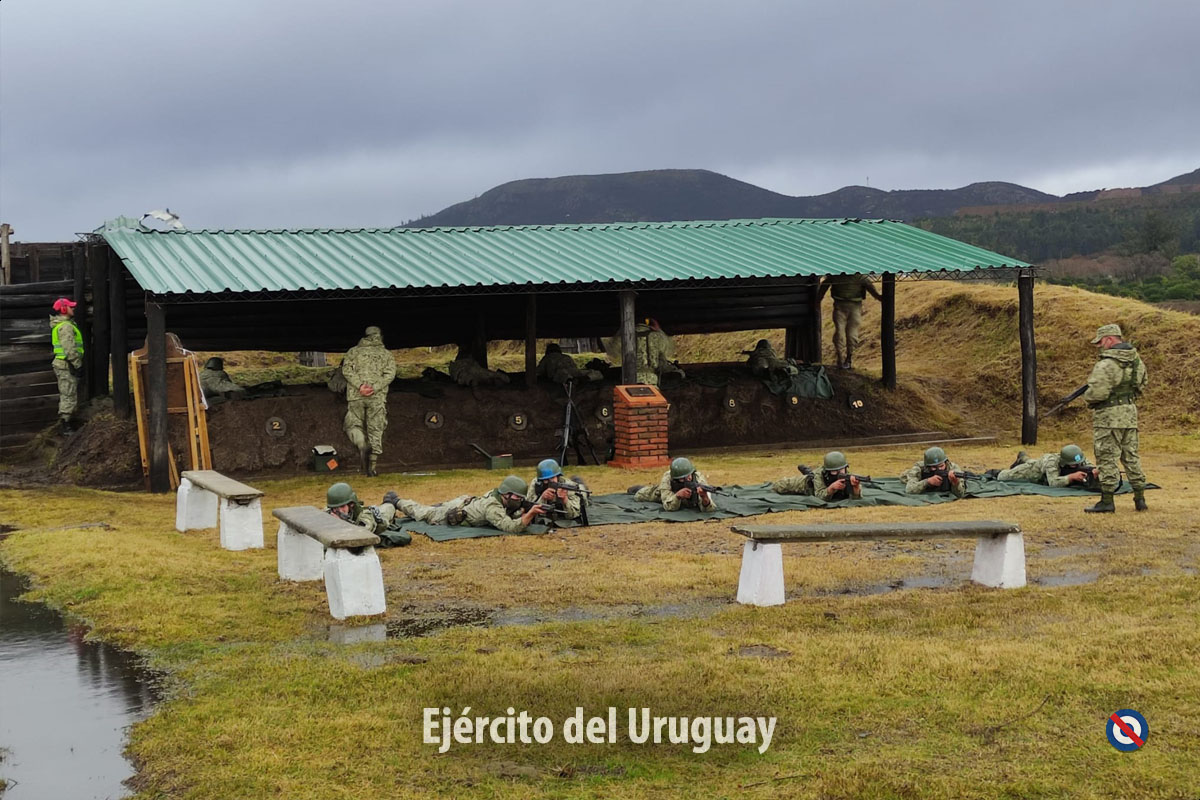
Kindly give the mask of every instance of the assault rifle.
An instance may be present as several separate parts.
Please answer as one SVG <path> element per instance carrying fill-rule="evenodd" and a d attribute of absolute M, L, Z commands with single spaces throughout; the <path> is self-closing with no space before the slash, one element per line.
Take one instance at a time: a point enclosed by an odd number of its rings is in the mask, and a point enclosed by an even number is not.
<path fill-rule="evenodd" d="M 531 501 L 527 499 L 522 499 L 520 509 L 523 514 L 535 508 L 542 509 L 534 517 L 533 522 L 548 525 L 552 525 L 555 519 L 566 519 L 566 511 L 537 501 Z"/>
<path fill-rule="evenodd" d="M 1043 419 L 1047 418 L 1055 414 L 1063 408 L 1084 394 L 1088 388 L 1088 384 L 1084 384 L 1065 397 L 1056 405 L 1043 415 Z"/>
<path fill-rule="evenodd" d="M 591 494 L 591 490 L 581 483 L 552 479 L 535 480 L 534 487 L 534 494 L 539 497 L 546 489 L 561 490 L 580 495 L 581 502 L 580 507 L 580 522 L 585 526 L 589 525 L 587 509 Z M 556 499 L 552 510 L 562 512 L 565 516 L 566 510 L 562 508 Z"/>
<path fill-rule="evenodd" d="M 935 468 L 927 468 L 922 469 L 922 478 L 927 479 L 936 475 L 941 477 L 941 485 L 934 488 L 939 492 L 951 492 L 953 488 L 949 479 L 950 471 L 947 467 Z M 978 474 L 961 471 L 955 471 L 954 474 L 959 481 L 965 481 L 968 477 L 981 478 L 984 476 Z"/>
<path fill-rule="evenodd" d="M 1077 472 L 1083 472 L 1088 476 L 1083 485 L 1086 489 L 1093 491 L 1100 491 L 1101 487 L 1098 475 L 1098 468 L 1093 466 L 1060 466 L 1059 471 L 1060 476 L 1068 475 Z"/>
<path fill-rule="evenodd" d="M 677 492 L 683 489 L 690 489 L 692 493 L 691 499 L 688 501 L 688 505 L 693 505 L 699 509 L 699 489 L 709 494 L 722 495 L 729 495 L 721 488 L 698 482 L 693 475 L 685 478 L 671 478 L 670 488 L 672 492 Z"/>
<path fill-rule="evenodd" d="M 563 386 L 566 396 L 562 436 L 558 448 L 558 464 L 567 465 L 567 456 L 568 449 L 573 447 L 577 458 L 577 464 L 586 464 L 582 447 L 586 445 L 595 465 L 600 463 L 586 428 L 582 422 L 583 418 L 573 398 L 574 380 L 568 380 Z"/>

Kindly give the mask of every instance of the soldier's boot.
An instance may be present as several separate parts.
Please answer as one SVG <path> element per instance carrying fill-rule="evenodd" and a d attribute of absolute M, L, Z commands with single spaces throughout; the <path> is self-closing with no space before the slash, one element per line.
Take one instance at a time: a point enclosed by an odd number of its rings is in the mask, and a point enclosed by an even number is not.
<path fill-rule="evenodd" d="M 376 477 L 378 474 L 376 467 L 378 456 L 374 454 L 370 454 L 368 457 L 366 475 L 369 477 Z"/>
<path fill-rule="evenodd" d="M 983 474 L 986 479 L 995 480 L 998 476 L 1001 470 L 995 469 L 988 469 Z"/>
<path fill-rule="evenodd" d="M 1093 506 L 1083 509 L 1088 513 L 1115 513 L 1115 506 L 1112 492 L 1102 491 L 1101 500 Z"/>
<path fill-rule="evenodd" d="M 630 495 L 638 494 L 636 493 L 644 488 L 644 485 L 635 485 L 627 488 L 626 493 Z"/>
<path fill-rule="evenodd" d="M 77 429 L 73 425 L 69 417 L 60 417 L 59 422 L 59 433 L 65 436 L 69 435 Z"/>
<path fill-rule="evenodd" d="M 1009 469 L 1013 469 L 1025 463 L 1027 457 L 1027 453 L 1023 450 L 1019 450 L 1016 458 L 1012 464 L 1010 465 Z"/>
<path fill-rule="evenodd" d="M 1134 489 L 1134 506 L 1136 511 L 1144 511 L 1148 510 L 1148 506 L 1145 500 L 1144 494 L 1144 490 L 1138 490 Z"/>

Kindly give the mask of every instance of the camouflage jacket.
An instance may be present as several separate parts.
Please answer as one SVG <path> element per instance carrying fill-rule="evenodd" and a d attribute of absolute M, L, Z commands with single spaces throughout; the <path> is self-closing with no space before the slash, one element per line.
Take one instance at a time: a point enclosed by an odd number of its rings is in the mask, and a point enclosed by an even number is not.
<path fill-rule="evenodd" d="M 376 534 L 380 533 L 388 528 L 396 514 L 395 506 L 389 503 L 385 503 L 378 506 L 361 506 L 357 516 L 354 520 L 345 520 L 355 524 L 364 527 Z M 343 519 L 342 515 L 337 514 L 331 509 L 327 507 L 326 512 Z"/>
<path fill-rule="evenodd" d="M 1093 410 L 1093 427 L 1104 428 L 1137 428 L 1138 422 L 1136 399 L 1144 390 L 1147 383 L 1147 371 L 1135 348 L 1127 343 L 1122 343 L 1102 352 L 1087 381 L 1088 388 L 1082 397 Z"/>
<path fill-rule="evenodd" d="M 752 373 L 759 377 L 767 377 L 772 371 L 783 370 L 795 375 L 797 369 L 787 360 L 779 357 L 770 345 L 766 347 L 758 347 L 749 355 L 747 364 Z"/>
<path fill-rule="evenodd" d="M 923 461 L 919 461 L 900 475 L 900 479 L 905 485 L 906 492 L 910 494 L 917 494 L 930 491 L 937 492 L 943 492 L 946 487 L 930 487 L 922 476 L 924 466 Z M 951 486 L 950 491 L 957 497 L 961 498 L 965 496 L 966 490 L 966 479 L 960 478 L 957 487 Z M 949 471 L 962 473 L 962 468 L 950 460 L 947 465 Z"/>
<path fill-rule="evenodd" d="M 1035 461 L 1040 467 L 1042 475 L 1038 481 L 1053 488 L 1065 488 L 1071 486 L 1068 476 L 1077 471 L 1091 470 L 1095 467 L 1086 461 L 1074 465 L 1068 473 L 1060 475 L 1060 457 L 1058 453 L 1047 453 Z"/>
<path fill-rule="evenodd" d="M 225 370 L 202 368 L 199 374 L 200 385 L 205 395 L 209 396 L 226 392 L 244 392 L 245 388 L 232 381 Z"/>
<path fill-rule="evenodd" d="M 795 476 L 779 479 L 772 484 L 772 490 L 780 494 L 810 495 L 825 501 L 829 501 L 829 492 L 825 483 L 823 470 L 815 470 L 809 475 L 800 474 Z M 861 499 L 861 485 L 859 487 L 852 489 L 852 498 Z"/>
<path fill-rule="evenodd" d="M 671 362 L 675 359 L 675 350 L 673 342 L 669 336 L 660 330 L 655 330 L 644 324 L 638 324 L 635 330 L 635 336 L 637 347 L 638 371 L 643 372 L 647 371 L 657 376 L 675 368 Z"/>
<path fill-rule="evenodd" d="M 873 284 L 866 275 L 827 275 L 822 282 L 822 291 L 827 287 L 832 298 L 836 301 L 861 303 L 865 298 L 868 292 L 868 287 L 873 288 Z"/>
<path fill-rule="evenodd" d="M 574 492 L 566 492 L 566 497 L 562 509 L 565 513 L 566 518 L 571 519 L 578 519 L 582 513 L 581 508 L 586 501 L 581 494 Z M 536 491 L 537 481 L 531 481 L 526 495 L 526 499 L 532 502 L 539 502 L 540 498 Z"/>
<path fill-rule="evenodd" d="M 365 336 L 345 354 L 341 367 L 346 383 L 345 394 L 347 401 L 366 399 L 359 392 L 359 387 L 363 384 L 367 384 L 375 390 L 372 396 L 382 402 L 386 401 L 388 390 L 395 375 L 396 367 L 392 353 L 385 348 L 381 336 L 377 335 Z"/>
<path fill-rule="evenodd" d="M 64 360 L 70 365 L 77 368 L 82 365 L 82 343 L 75 340 L 76 323 L 73 318 L 62 314 L 54 314 L 49 317 L 49 321 L 51 332 L 57 326 L 65 322 L 58 330 L 58 340 L 63 353 Z"/>
<path fill-rule="evenodd" d="M 491 527 L 509 533 L 520 533 L 525 531 L 527 526 L 521 519 L 521 512 L 514 518 L 503 504 L 497 490 L 493 490 L 467 504 L 463 509 L 465 516 L 463 525 L 473 527 Z"/>
<path fill-rule="evenodd" d="M 637 493 L 637 499 L 650 502 L 660 502 L 665 511 L 675 511 L 684 507 L 684 501 L 679 498 L 671 488 L 672 480 L 669 468 L 663 474 L 658 485 L 647 487 Z M 706 511 L 712 511 L 717 508 L 714 496 L 709 494 L 706 503 L 700 506 L 699 510 Z M 696 471 L 694 475 L 696 482 L 704 484 L 709 484 L 703 473 Z"/>
<path fill-rule="evenodd" d="M 485 368 L 474 359 L 470 357 L 460 357 L 451 362 L 448 367 L 449 376 L 458 384 L 464 386 L 478 386 L 504 384 L 509 383 L 509 378 L 502 373 Z"/>
<path fill-rule="evenodd" d="M 545 377 L 556 383 L 564 383 L 582 375 L 583 371 L 578 368 L 574 361 L 568 354 L 560 353 L 546 353 L 537 366 L 537 376 Z"/>

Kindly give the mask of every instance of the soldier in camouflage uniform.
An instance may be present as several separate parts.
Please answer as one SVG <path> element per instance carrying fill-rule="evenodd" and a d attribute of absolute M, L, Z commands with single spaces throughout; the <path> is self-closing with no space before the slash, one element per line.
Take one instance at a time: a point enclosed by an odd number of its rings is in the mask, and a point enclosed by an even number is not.
<path fill-rule="evenodd" d="M 760 378 L 771 378 L 774 374 L 783 373 L 790 375 L 798 374 L 798 368 L 787 359 L 780 358 L 766 339 L 761 339 L 749 356 L 747 364 L 752 374 Z"/>
<path fill-rule="evenodd" d="M 595 381 L 604 379 L 602 373 L 596 370 L 586 369 L 580 369 L 569 355 L 562 353 L 559 345 L 555 343 L 549 343 L 546 348 L 545 354 L 537 366 L 537 377 L 544 377 L 555 383 L 561 384 L 574 380 L 580 380 Z"/>
<path fill-rule="evenodd" d="M 683 370 L 675 363 L 675 350 L 672 340 L 661 328 L 656 320 L 648 319 L 646 323 L 638 324 L 635 329 L 635 337 L 637 352 L 637 379 L 639 383 L 658 386 L 663 375 L 670 373 L 675 374 L 682 378 L 686 376 Z"/>
<path fill-rule="evenodd" d="M 53 305 L 54 314 L 50 316 L 51 339 L 54 354 L 52 364 L 59 392 L 58 411 L 61 434 L 69 434 L 75 430 L 71 419 L 78 405 L 78 377 L 82 369 L 84 348 L 81 333 L 73 320 L 76 302 L 64 297 L 56 300 Z"/>
<path fill-rule="evenodd" d="M 1061 449 L 1059 453 L 1048 453 L 1037 459 L 1030 458 L 1023 450 L 1018 454 L 1018 458 L 1010 468 L 1003 470 L 989 470 L 985 475 L 1000 481 L 1027 482 L 1040 484 L 1056 488 L 1065 488 L 1074 484 L 1086 488 L 1093 480 L 1096 468 L 1087 462 L 1081 448 L 1073 444 L 1068 444 Z"/>
<path fill-rule="evenodd" d="M 1111 513 L 1116 511 L 1113 496 L 1120 484 L 1118 460 L 1124 465 L 1129 482 L 1134 492 L 1134 504 L 1137 511 L 1148 510 L 1144 495 L 1146 483 L 1138 451 L 1138 419 L 1136 401 L 1147 384 L 1147 371 L 1135 348 L 1123 341 L 1121 329 L 1116 323 L 1100 326 L 1092 343 L 1101 347 L 1100 356 L 1089 377 L 1083 398 L 1093 410 L 1094 450 L 1098 468 L 1102 494 L 1100 502 L 1084 510 L 1091 512 Z"/>
<path fill-rule="evenodd" d="M 498 488 L 481 497 L 464 495 L 434 506 L 428 506 L 404 499 L 398 499 L 398 508 L 406 515 L 418 521 L 431 524 L 460 525 L 472 527 L 491 527 L 507 533 L 521 533 L 541 515 L 549 509 L 540 505 L 534 505 L 527 510 L 523 510 L 523 505 L 528 489 L 526 482 L 516 476 L 508 476 L 500 484 Z"/>
<path fill-rule="evenodd" d="M 381 331 L 378 327 L 372 326 L 366 329 L 364 337 L 346 353 L 341 365 L 346 384 L 345 393 L 348 405 L 343 427 L 351 442 L 355 445 L 366 462 L 367 476 L 375 476 L 378 457 L 382 454 L 382 437 L 387 425 L 387 394 L 396 369 L 394 357 L 384 346 Z M 365 422 L 366 436 L 362 433 Z"/>
<path fill-rule="evenodd" d="M 470 387 L 490 386 L 497 387 L 509 384 L 510 380 L 508 376 L 500 372 L 487 369 L 466 352 L 467 348 L 460 346 L 455 360 L 450 363 L 448 370 L 450 377 L 460 385 Z"/>
<path fill-rule="evenodd" d="M 844 453 L 832 450 L 823 457 L 822 471 L 816 472 L 802 468 L 801 475 L 779 479 L 772 484 L 772 490 L 778 494 L 815 496 L 819 499 L 830 502 L 843 499 L 860 499 L 862 495 L 860 482 L 857 477 L 849 474 L 849 465 Z"/>
<path fill-rule="evenodd" d="M 852 275 L 829 275 L 824 278 L 820 289 L 818 303 L 827 292 L 831 292 L 833 299 L 834 344 L 839 368 L 852 369 L 852 356 L 859 344 L 859 332 L 862 316 L 862 304 L 868 292 L 877 300 L 883 299 L 868 277 L 862 274 Z"/>
<path fill-rule="evenodd" d="M 949 492 L 959 499 L 966 496 L 966 480 L 959 475 L 962 471 L 958 465 L 950 461 L 942 447 L 931 447 L 925 451 L 922 459 L 900 475 L 900 479 L 905 485 L 906 493 L 917 494 L 931 492 Z M 945 478 L 939 473 L 946 472 Z"/>
<path fill-rule="evenodd" d="M 644 502 L 660 502 L 665 511 L 675 511 L 685 507 L 705 511 L 714 511 L 717 507 L 711 494 L 703 489 L 673 488 L 673 481 L 693 480 L 697 483 L 708 484 L 707 479 L 697 470 L 689 459 L 681 457 L 673 460 L 668 470 L 662 475 L 659 484 L 636 487 L 635 499 Z"/>
<path fill-rule="evenodd" d="M 573 520 L 582 518 L 583 506 L 589 501 L 586 494 L 561 488 L 556 489 L 552 484 L 570 483 L 586 491 L 587 488 L 577 476 L 569 482 L 565 481 L 561 467 L 555 459 L 547 458 L 538 463 L 535 481 L 529 485 L 525 500 L 539 503 L 562 513 L 563 518 Z"/>
<path fill-rule="evenodd" d="M 389 491 L 379 506 L 363 506 L 349 484 L 342 482 L 331 485 L 327 491 L 327 512 L 347 522 L 364 527 L 376 534 L 381 534 L 389 528 L 396 514 L 399 499 L 394 491 Z M 390 543 L 394 546 L 402 546 L 411 543 L 411 536 L 401 532 L 392 532 L 389 536 Z"/>
<path fill-rule="evenodd" d="M 246 389 L 233 381 L 225 370 L 222 357 L 211 357 L 205 363 L 204 367 L 199 374 L 200 386 L 209 405 L 213 405 L 225 399 L 223 395 L 227 393 L 240 397 L 245 395 Z"/>

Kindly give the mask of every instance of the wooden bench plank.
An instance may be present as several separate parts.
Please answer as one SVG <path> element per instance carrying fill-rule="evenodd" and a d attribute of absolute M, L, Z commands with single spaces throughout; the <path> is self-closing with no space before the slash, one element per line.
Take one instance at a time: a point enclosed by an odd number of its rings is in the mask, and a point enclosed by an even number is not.
<path fill-rule="evenodd" d="M 795 542 L 813 542 L 896 539 L 959 538 L 1005 535 L 1022 532 L 1016 523 L 993 520 L 975 520 L 971 521 L 944 521 L 901 523 L 817 524 L 807 525 L 735 525 L 730 529 L 754 541 L 772 543 Z"/>
<path fill-rule="evenodd" d="M 192 484 L 226 498 L 236 500 L 247 500 L 262 497 L 265 493 L 252 487 L 232 479 L 214 470 L 191 470 L 182 472 L 181 477 L 189 480 Z"/>
<path fill-rule="evenodd" d="M 345 521 L 323 510 L 310 506 L 275 508 L 271 514 L 286 524 L 294 531 L 314 538 L 327 548 L 339 549 L 374 546 L 380 543 L 380 538 L 363 527 Z"/>

